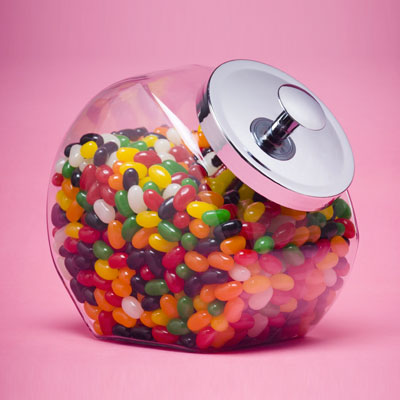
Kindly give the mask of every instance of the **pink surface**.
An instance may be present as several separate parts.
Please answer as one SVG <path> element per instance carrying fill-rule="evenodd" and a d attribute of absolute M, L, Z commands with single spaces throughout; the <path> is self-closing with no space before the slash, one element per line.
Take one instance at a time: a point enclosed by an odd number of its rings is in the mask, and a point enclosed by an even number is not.
<path fill-rule="evenodd" d="M 151 398 L 219 399 L 308 398 L 396 399 L 400 390 L 400 344 L 398 239 L 399 211 L 400 138 L 397 129 L 400 53 L 399 3 L 394 0 L 321 2 L 316 0 L 307 2 L 225 1 L 77 1 L 59 2 L 40 0 L 34 2 L 16 1 L 0 4 L 1 147 L 2 195 L 1 262 L 0 399 Z M 45 229 L 45 201 L 50 168 L 56 149 L 68 127 L 90 97 L 109 84 L 128 76 L 189 63 L 218 64 L 231 58 L 253 58 L 281 68 L 308 86 L 329 106 L 347 132 L 355 154 L 356 174 L 351 191 L 361 231 L 361 241 L 356 266 L 338 301 L 322 322 L 304 339 L 267 348 L 216 355 L 199 355 L 101 342 L 92 338 L 64 289 L 52 265 Z"/>

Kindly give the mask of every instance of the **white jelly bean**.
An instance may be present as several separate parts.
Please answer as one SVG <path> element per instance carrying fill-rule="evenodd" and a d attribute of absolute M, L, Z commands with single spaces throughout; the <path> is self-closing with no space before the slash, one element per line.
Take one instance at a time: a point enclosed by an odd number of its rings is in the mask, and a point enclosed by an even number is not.
<path fill-rule="evenodd" d="M 181 139 L 179 133 L 173 128 L 169 128 L 166 134 L 169 141 L 170 141 L 176 145 L 182 144 L 181 143 Z"/>
<path fill-rule="evenodd" d="M 271 287 L 266 290 L 266 291 L 254 294 L 249 298 L 248 303 L 249 307 L 254 310 L 259 310 L 264 308 L 268 304 L 272 297 L 273 293 L 273 288 Z"/>
<path fill-rule="evenodd" d="M 93 164 L 93 158 L 89 159 L 84 159 L 84 161 L 79 164 L 79 168 L 83 173 L 83 171 L 87 165 L 92 164 Z"/>
<path fill-rule="evenodd" d="M 140 303 L 136 298 L 131 296 L 128 296 L 123 298 L 122 303 L 122 308 L 125 313 L 132 318 L 136 319 L 140 318 L 140 317 L 144 311 Z"/>
<path fill-rule="evenodd" d="M 117 144 L 118 148 L 120 147 L 120 142 L 118 138 L 114 135 L 107 133 L 106 134 L 102 134 L 102 135 L 104 142 L 104 143 L 111 142 L 115 142 L 113 143 Z"/>
<path fill-rule="evenodd" d="M 251 276 L 249 269 L 244 266 L 235 263 L 234 267 L 228 272 L 230 277 L 234 280 L 243 282 L 249 279 Z"/>
<path fill-rule="evenodd" d="M 58 160 L 55 165 L 55 172 L 61 174 L 62 174 L 62 170 L 64 165 L 67 160 L 65 158 L 61 158 L 63 159 Z"/>
<path fill-rule="evenodd" d="M 162 196 L 163 196 L 164 199 L 166 199 L 173 196 L 178 192 L 181 187 L 182 186 L 176 183 L 171 183 L 173 184 L 169 184 L 165 189 Z"/>
<path fill-rule="evenodd" d="M 334 269 L 332 268 L 330 268 L 323 271 L 324 279 L 326 286 L 331 287 L 336 284 L 337 279 L 337 275 Z"/>
<path fill-rule="evenodd" d="M 213 175 L 218 169 L 219 167 L 214 166 L 212 162 L 212 161 L 216 155 L 216 153 L 214 152 L 208 152 L 204 157 L 204 165 L 209 175 Z"/>
<path fill-rule="evenodd" d="M 58 253 L 59 249 L 64 242 L 67 237 L 67 235 L 65 231 L 65 227 L 61 227 L 63 228 L 58 229 L 53 238 L 53 245 L 56 252 Z"/>
<path fill-rule="evenodd" d="M 84 159 L 80 152 L 81 146 L 82 145 L 76 144 L 72 146 L 70 150 L 69 160 L 69 164 L 73 167 L 77 168 Z"/>
<path fill-rule="evenodd" d="M 97 199 L 99 200 L 96 200 L 93 206 L 94 211 L 101 221 L 107 224 L 114 220 L 115 218 L 115 211 L 114 207 L 108 204 L 102 199 Z"/>
<path fill-rule="evenodd" d="M 167 153 L 170 151 L 171 147 L 170 143 L 168 140 L 164 139 L 159 139 L 155 142 L 154 147 L 154 148 L 157 153 L 158 154 Z"/>
<path fill-rule="evenodd" d="M 253 327 L 248 331 L 248 336 L 251 337 L 256 337 L 261 334 L 268 324 L 268 317 L 265 316 L 261 314 L 256 314 L 252 317 L 254 317 L 255 323 Z"/>
<path fill-rule="evenodd" d="M 147 210 L 147 207 L 143 199 L 143 192 L 142 188 L 138 185 L 134 185 L 129 188 L 127 196 L 129 205 L 132 210 L 133 211 L 137 214 L 139 213 Z"/>
<path fill-rule="evenodd" d="M 117 153 L 118 152 L 113 152 L 108 158 L 107 162 L 106 160 L 106 165 L 110 166 L 112 169 L 114 162 L 118 160 Z"/>
<path fill-rule="evenodd" d="M 160 158 L 162 162 L 168 160 L 176 161 L 175 157 L 171 154 L 167 153 L 158 153 L 158 155 Z"/>

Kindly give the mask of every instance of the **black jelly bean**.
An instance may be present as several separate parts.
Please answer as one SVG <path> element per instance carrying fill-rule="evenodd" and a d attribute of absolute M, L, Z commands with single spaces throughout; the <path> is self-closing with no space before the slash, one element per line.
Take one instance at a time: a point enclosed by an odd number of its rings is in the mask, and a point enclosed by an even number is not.
<path fill-rule="evenodd" d="M 174 196 L 169 198 L 163 201 L 158 210 L 158 214 L 161 219 L 166 220 L 172 218 L 176 212 L 176 210 L 173 205 Z"/>
<path fill-rule="evenodd" d="M 192 333 L 191 333 L 184 335 L 180 336 L 178 343 L 181 344 L 186 347 L 191 348 L 195 346 L 196 342 L 196 334 Z"/>
<path fill-rule="evenodd" d="M 101 147 L 105 148 L 107 151 L 109 155 L 118 150 L 118 146 L 115 142 L 111 141 L 110 142 L 104 143 Z"/>
<path fill-rule="evenodd" d="M 130 333 L 130 337 L 137 339 L 144 340 L 152 340 L 152 332 L 151 328 L 144 326 L 136 326 L 132 328 Z"/>
<path fill-rule="evenodd" d="M 240 220 L 234 219 L 236 220 L 231 220 L 223 223 L 219 225 L 214 228 L 214 235 L 217 240 L 222 241 L 229 237 L 231 237 L 239 234 L 242 228 L 242 224 Z"/>
<path fill-rule="evenodd" d="M 143 250 L 139 250 L 135 249 L 129 255 L 127 259 L 127 263 L 128 267 L 135 270 L 139 270 L 145 263 L 145 253 Z"/>
<path fill-rule="evenodd" d="M 80 144 L 82 145 L 90 141 L 94 141 L 99 147 L 103 145 L 104 141 L 103 137 L 101 135 L 94 133 L 87 133 L 80 138 Z"/>
<path fill-rule="evenodd" d="M 140 276 L 136 275 L 131 278 L 131 283 L 132 289 L 136 292 L 144 295 L 145 294 L 145 289 L 146 281 L 143 280 Z"/>
<path fill-rule="evenodd" d="M 186 295 L 190 297 L 194 297 L 199 294 L 200 294 L 201 289 L 203 284 L 202 283 L 200 276 L 196 274 L 191 277 L 187 280 L 186 281 L 184 285 L 184 291 Z"/>
<path fill-rule="evenodd" d="M 52 223 L 55 227 L 60 228 L 64 226 L 69 223 L 69 221 L 66 216 L 66 214 L 56 202 L 52 208 L 51 215 L 51 219 Z"/>
<path fill-rule="evenodd" d="M 80 187 L 80 182 L 81 174 L 82 174 L 78 167 L 77 169 L 75 169 L 71 176 L 71 182 L 74 187 Z"/>
<path fill-rule="evenodd" d="M 202 155 L 204 156 L 210 152 L 214 150 L 210 147 L 206 147 L 208 148 L 203 148 L 201 151 Z M 193 157 L 197 160 L 199 159 L 197 157 Z"/>
<path fill-rule="evenodd" d="M 215 155 L 212 160 L 211 162 L 214 167 L 220 167 L 218 166 L 222 165 L 222 163 L 221 159 L 216 155 Z"/>
<path fill-rule="evenodd" d="M 75 256 L 74 254 L 74 261 L 78 268 L 82 270 L 93 269 L 94 265 L 94 264 L 93 260 L 89 259 L 87 259 L 81 255 L 76 254 Z"/>
<path fill-rule="evenodd" d="M 163 277 L 165 270 L 162 264 L 163 253 L 157 251 L 153 249 L 149 249 L 145 250 L 145 262 L 148 267 L 153 274 L 154 274 L 156 278 L 160 278 Z"/>
<path fill-rule="evenodd" d="M 234 178 L 228 187 L 227 186 L 226 192 L 234 191 L 238 191 L 243 184 L 243 182 L 237 178 Z"/>
<path fill-rule="evenodd" d="M 131 243 L 131 242 L 127 243 L 126 243 L 125 247 L 125 251 L 128 255 L 129 254 L 135 250 L 136 250 L 134 246 Z"/>
<path fill-rule="evenodd" d="M 60 256 L 65 258 L 69 256 L 73 256 L 72 252 L 71 254 L 68 250 L 67 251 L 63 245 L 59 248 L 58 252 Z"/>
<path fill-rule="evenodd" d="M 337 234 L 338 230 L 337 225 L 335 222 L 331 221 L 332 222 L 328 222 L 321 230 L 321 238 L 326 238 L 330 240 L 331 238 Z"/>
<path fill-rule="evenodd" d="M 123 186 L 126 191 L 128 191 L 131 186 L 137 185 L 139 181 L 139 177 L 137 171 L 133 168 L 129 168 L 124 172 L 123 177 Z"/>
<path fill-rule="evenodd" d="M 309 242 L 308 242 L 303 245 L 300 248 L 303 254 L 306 258 L 311 258 L 315 256 L 318 250 L 318 248 L 316 244 Z"/>
<path fill-rule="evenodd" d="M 70 152 L 73 145 L 77 144 L 79 143 L 71 143 L 69 144 L 65 147 L 64 152 L 65 157 L 69 157 L 70 156 Z"/>
<path fill-rule="evenodd" d="M 96 257 L 93 252 L 93 248 L 92 245 L 80 241 L 77 243 L 77 247 L 78 253 L 86 259 L 89 260 L 94 260 L 97 258 Z"/>
<path fill-rule="evenodd" d="M 71 278 L 70 285 L 71 291 L 73 292 L 74 296 L 79 303 L 84 303 L 85 301 L 85 297 L 83 292 L 84 286 L 79 283 L 74 277 L 72 280 Z"/>
<path fill-rule="evenodd" d="M 160 308 L 160 297 L 158 296 L 146 296 L 142 299 L 141 304 L 142 308 L 146 311 L 153 311 L 159 308 Z"/>
<path fill-rule="evenodd" d="M 112 328 L 112 332 L 114 336 L 129 337 L 130 337 L 131 333 L 131 329 L 119 324 L 115 324 Z"/>
<path fill-rule="evenodd" d="M 106 147 L 103 146 L 99 148 L 95 152 L 93 160 L 94 165 L 99 166 L 103 165 L 106 163 L 108 156 L 108 152 L 106 148 Z"/>
<path fill-rule="evenodd" d="M 220 247 L 220 243 L 217 239 L 211 238 L 207 239 L 205 239 L 198 242 L 195 248 L 195 251 L 205 256 L 208 256 L 211 252 L 218 251 L 219 251 Z"/>
<path fill-rule="evenodd" d="M 103 231 L 107 229 L 108 225 L 102 222 L 96 214 L 92 211 L 91 211 L 86 214 L 85 219 L 86 224 L 95 229 L 99 231 Z"/>
<path fill-rule="evenodd" d="M 85 298 L 86 302 L 94 306 L 97 306 L 97 303 L 94 294 L 95 287 L 85 287 L 83 290 L 83 294 Z"/>
<path fill-rule="evenodd" d="M 203 284 L 218 284 L 225 283 L 229 280 L 229 276 L 227 272 L 226 271 L 212 268 L 209 268 L 209 269 L 201 274 L 200 277 Z"/>
<path fill-rule="evenodd" d="M 79 265 L 78 267 L 73 256 L 67 256 L 69 257 L 65 258 L 64 263 L 67 270 L 70 273 L 71 277 L 72 275 L 75 279 L 78 274 L 80 270 Z"/>
<path fill-rule="evenodd" d="M 140 128 L 132 129 L 124 129 L 117 132 L 116 134 L 121 135 L 128 137 L 131 141 L 136 141 L 142 136 L 146 134 L 147 134 L 148 130 L 144 127 L 138 127 Z M 163 138 L 165 138 L 164 135 Z"/>
<path fill-rule="evenodd" d="M 239 202 L 240 197 L 238 191 L 234 190 L 230 190 L 225 193 L 223 197 L 224 197 L 224 203 L 227 204 L 229 203 L 236 204 Z"/>
<path fill-rule="evenodd" d="M 260 194 L 256 192 L 255 192 L 253 197 L 253 201 L 256 202 L 261 202 L 263 203 L 267 201 L 267 199 L 263 196 Z"/>

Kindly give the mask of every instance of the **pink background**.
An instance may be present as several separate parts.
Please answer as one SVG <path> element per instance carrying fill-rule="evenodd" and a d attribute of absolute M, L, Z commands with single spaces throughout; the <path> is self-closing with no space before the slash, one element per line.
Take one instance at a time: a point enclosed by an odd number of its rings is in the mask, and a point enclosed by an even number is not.
<path fill-rule="evenodd" d="M 400 388 L 399 248 L 398 241 L 399 209 L 400 138 L 395 121 L 399 114 L 400 64 L 400 3 L 395 0 L 275 1 L 187 1 L 16 0 L 0 4 L 0 47 L 1 195 L 0 354 L 0 399 L 140 398 L 232 399 L 295 398 L 396 399 Z M 215 65 L 233 58 L 250 58 L 269 63 L 293 75 L 317 94 L 335 114 L 347 133 L 355 154 L 356 174 L 351 190 L 361 233 L 361 242 L 356 266 L 338 301 L 320 324 L 307 338 L 267 348 L 216 355 L 198 355 L 100 342 L 91 336 L 66 293 L 52 265 L 45 229 L 45 201 L 50 168 L 56 149 L 69 126 L 88 100 L 108 84 L 129 76 L 190 63 Z"/>

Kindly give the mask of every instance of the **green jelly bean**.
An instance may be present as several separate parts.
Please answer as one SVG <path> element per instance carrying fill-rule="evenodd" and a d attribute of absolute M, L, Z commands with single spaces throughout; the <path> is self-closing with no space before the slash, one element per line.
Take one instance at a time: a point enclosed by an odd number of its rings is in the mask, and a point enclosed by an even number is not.
<path fill-rule="evenodd" d="M 183 296 L 178 300 L 177 305 L 177 309 L 179 314 L 181 318 L 186 319 L 190 317 L 194 312 L 193 302 L 191 298 L 187 296 Z"/>
<path fill-rule="evenodd" d="M 312 212 L 314 213 L 309 213 L 307 216 L 307 226 L 316 225 L 322 228 L 323 227 L 326 225 L 327 221 L 325 215 L 321 214 L 323 213 L 316 212 Z"/>
<path fill-rule="evenodd" d="M 350 219 L 352 215 L 350 207 L 343 199 L 338 198 L 332 204 L 334 209 L 335 215 L 336 217 L 341 218 Z"/>
<path fill-rule="evenodd" d="M 216 209 L 218 210 L 213 210 L 207 211 L 203 213 L 201 219 L 202 217 L 203 222 L 210 226 L 216 226 L 222 223 L 229 221 L 230 217 L 230 213 L 228 210 L 224 209 Z"/>
<path fill-rule="evenodd" d="M 208 311 L 210 315 L 216 316 L 220 315 L 224 310 L 225 304 L 225 302 L 219 300 L 215 300 L 208 304 Z"/>
<path fill-rule="evenodd" d="M 192 179 L 190 178 L 186 178 L 181 181 L 181 186 L 189 185 L 193 186 L 196 190 L 197 191 L 198 191 L 198 187 L 197 183 Z"/>
<path fill-rule="evenodd" d="M 122 236 L 127 242 L 131 241 L 134 234 L 141 229 L 141 226 L 137 224 L 136 219 L 136 215 L 131 215 L 131 216 L 127 218 L 124 222 L 122 226 L 122 233 L 121 231 Z"/>
<path fill-rule="evenodd" d="M 121 147 L 127 147 L 129 145 L 130 141 L 128 137 L 123 135 L 114 135 L 119 139 Z"/>
<path fill-rule="evenodd" d="M 117 209 L 119 213 L 126 217 L 131 217 L 134 213 L 130 207 L 128 201 L 127 195 L 127 191 L 123 190 L 121 190 L 116 192 L 115 197 L 115 201 Z"/>
<path fill-rule="evenodd" d="M 155 191 L 159 194 L 161 195 L 161 192 L 158 186 L 152 181 L 147 181 L 143 186 L 143 192 L 150 189 Z"/>
<path fill-rule="evenodd" d="M 173 318 L 175 319 L 172 319 L 168 322 L 167 327 L 168 332 L 169 332 L 174 335 L 184 335 L 190 333 L 190 331 L 187 326 L 186 322 L 181 319 L 177 318 Z"/>
<path fill-rule="evenodd" d="M 70 165 L 68 161 L 66 161 L 63 166 L 62 169 L 62 174 L 64 177 L 65 178 L 70 179 L 75 168 Z"/>
<path fill-rule="evenodd" d="M 190 251 L 194 249 L 196 247 L 198 240 L 192 233 L 184 233 L 181 239 L 181 243 L 185 250 Z"/>
<path fill-rule="evenodd" d="M 186 280 L 193 276 L 195 273 L 194 271 L 189 268 L 186 264 L 182 263 L 177 266 L 175 271 L 178 276 L 183 279 Z"/>
<path fill-rule="evenodd" d="M 146 151 L 148 148 L 147 144 L 143 141 L 135 141 L 137 142 L 133 142 L 129 143 L 127 147 L 135 148 L 139 150 L 140 151 Z"/>
<path fill-rule="evenodd" d="M 182 236 L 182 233 L 180 229 L 179 229 L 169 221 L 163 220 L 158 225 L 158 231 L 163 238 L 168 241 L 173 242 L 181 240 Z"/>
<path fill-rule="evenodd" d="M 93 252 L 95 256 L 99 259 L 106 260 L 113 254 L 113 251 L 111 247 L 107 245 L 104 241 L 98 240 L 93 245 Z"/>
<path fill-rule="evenodd" d="M 336 222 L 338 223 L 336 223 L 337 229 L 337 235 L 342 236 L 343 236 L 343 235 L 345 231 L 345 226 L 341 223 Z"/>
<path fill-rule="evenodd" d="M 302 252 L 297 246 L 293 244 L 288 244 L 283 250 L 283 256 L 284 260 L 288 265 L 297 266 L 304 264 L 305 258 Z"/>
<path fill-rule="evenodd" d="M 187 173 L 187 170 L 182 166 L 175 161 L 171 160 L 166 160 L 161 163 L 161 164 L 172 176 L 174 173 L 181 172 Z"/>
<path fill-rule="evenodd" d="M 93 206 L 88 203 L 86 199 L 87 193 L 86 191 L 79 191 L 76 196 L 76 200 L 79 205 L 87 212 L 92 211 L 93 207 Z"/>
<path fill-rule="evenodd" d="M 272 250 L 273 249 L 275 244 L 273 239 L 269 236 L 263 236 L 259 238 L 255 242 L 254 246 L 254 250 L 260 254 L 264 254 Z"/>
<path fill-rule="evenodd" d="M 144 289 L 145 289 L 146 294 L 153 296 L 160 296 L 169 292 L 169 289 L 165 280 L 163 279 L 154 279 L 148 282 L 147 282 Z"/>

